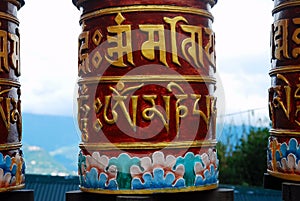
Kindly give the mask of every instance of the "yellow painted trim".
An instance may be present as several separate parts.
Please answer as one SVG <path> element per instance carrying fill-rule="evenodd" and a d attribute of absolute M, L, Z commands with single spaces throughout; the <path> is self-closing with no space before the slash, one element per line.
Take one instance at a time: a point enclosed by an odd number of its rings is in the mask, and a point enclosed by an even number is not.
<path fill-rule="evenodd" d="M 285 129 L 287 130 L 283 129 L 270 129 L 269 131 L 271 135 L 280 136 L 300 136 L 300 132 L 298 131 L 291 130 Z"/>
<path fill-rule="evenodd" d="M 105 83 L 109 83 L 122 81 L 123 82 L 135 82 L 139 83 L 144 82 L 187 82 L 208 83 L 212 83 L 215 84 L 217 80 L 213 77 L 205 76 L 185 75 L 179 76 L 181 75 L 132 75 L 130 76 L 110 76 L 94 77 L 82 78 L 77 82 L 80 84 L 86 84 Z"/>
<path fill-rule="evenodd" d="M 108 194 L 145 194 L 164 193 L 171 193 L 188 192 L 201 191 L 210 190 L 218 188 L 218 183 L 217 183 L 215 184 L 214 184 L 203 186 L 194 187 L 176 188 L 155 189 L 151 189 L 135 190 L 114 190 L 96 189 L 90 189 L 83 187 L 80 186 L 80 189 L 85 192 L 93 193 Z"/>
<path fill-rule="evenodd" d="M 106 150 L 116 150 L 120 149 L 124 150 L 141 149 L 172 149 L 191 148 L 212 147 L 216 146 L 217 142 L 216 140 L 208 140 L 206 141 L 193 141 L 173 142 L 163 142 L 157 143 L 145 142 L 141 142 L 121 143 L 113 143 L 115 144 L 109 143 L 81 143 L 80 142 L 79 147 L 85 149 Z"/>
<path fill-rule="evenodd" d="M 281 67 L 281 66 L 270 70 L 269 74 L 270 76 L 275 75 L 279 73 L 289 73 L 300 72 L 300 66 L 283 66 Z"/>
<path fill-rule="evenodd" d="M 89 13 L 83 14 L 80 19 L 80 24 L 83 21 L 93 18 L 105 15 L 120 13 L 139 12 L 167 12 L 182 13 L 193 14 L 209 18 L 213 21 L 213 15 L 208 11 L 203 9 L 188 7 L 169 5 L 133 5 L 131 6 L 116 7 L 106 8 L 100 9 Z"/>
<path fill-rule="evenodd" d="M 295 181 L 300 181 L 300 175 L 292 174 L 282 173 L 269 170 L 266 171 L 270 174 L 270 175 L 281 179 Z"/>
<path fill-rule="evenodd" d="M 10 143 L 6 144 L 0 144 L 0 151 L 4 151 L 17 149 L 22 147 L 22 144 L 20 143 Z"/>
<path fill-rule="evenodd" d="M 0 78 L 0 85 L 6 85 L 16 87 L 20 87 L 21 86 L 19 82 L 17 81 L 10 80 L 6 79 Z"/>
<path fill-rule="evenodd" d="M 6 192 L 16 190 L 23 189 L 25 186 L 25 184 L 20 184 L 22 185 L 8 187 L 6 188 L 0 188 L 0 192 Z"/>
<path fill-rule="evenodd" d="M 8 20 L 17 24 L 18 25 L 19 25 L 19 21 L 18 18 L 17 18 L 14 16 L 10 14 L 2 12 L 0 12 L 0 19 L 3 19 Z"/>
<path fill-rule="evenodd" d="M 290 1 L 282 3 L 278 5 L 273 9 L 272 14 L 273 15 L 278 12 L 286 8 L 298 6 L 300 6 L 300 1 L 298 0 L 293 0 L 295 1 Z"/>

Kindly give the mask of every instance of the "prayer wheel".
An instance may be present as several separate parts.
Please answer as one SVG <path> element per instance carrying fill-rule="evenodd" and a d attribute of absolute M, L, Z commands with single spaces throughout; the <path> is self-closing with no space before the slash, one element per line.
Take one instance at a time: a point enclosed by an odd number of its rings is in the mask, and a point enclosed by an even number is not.
<path fill-rule="evenodd" d="M 17 17 L 17 12 L 24 4 L 24 0 L 2 0 L 0 3 L 0 192 L 23 188 L 25 180 L 25 165 L 22 156 L 21 146 L 22 134 L 22 127 L 21 104 L 20 95 L 21 95 L 19 79 L 20 73 L 20 44 L 19 21 Z"/>
<path fill-rule="evenodd" d="M 79 36 L 78 55 L 78 95 L 77 100 L 78 106 L 77 117 L 81 138 L 78 166 L 81 190 L 87 192 L 129 194 L 144 194 L 164 192 L 170 193 L 209 190 L 218 188 L 218 161 L 216 153 L 216 98 L 214 94 L 216 86 L 215 35 L 212 29 L 213 19 L 211 8 L 216 4 L 216 0 L 193 0 L 189 1 L 169 0 L 156 1 L 152 0 L 73 0 L 73 4 L 81 9 L 80 24 L 83 30 Z"/>
<path fill-rule="evenodd" d="M 267 151 L 268 173 L 273 176 L 286 180 L 296 181 L 300 181 L 300 122 L 300 34 L 300 17 L 299 13 L 300 9 L 300 0 L 274 0 L 275 7 L 272 12 L 274 19 L 271 30 L 271 68 L 270 72 L 271 82 L 271 87 L 269 90 L 269 108 L 270 118 L 272 122 L 272 127 L 270 130 L 269 142 Z"/>

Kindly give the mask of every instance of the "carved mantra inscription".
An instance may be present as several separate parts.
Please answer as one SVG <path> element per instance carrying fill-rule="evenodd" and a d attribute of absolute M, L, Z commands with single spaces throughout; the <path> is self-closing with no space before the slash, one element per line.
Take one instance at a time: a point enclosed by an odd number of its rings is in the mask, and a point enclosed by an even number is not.
<path fill-rule="evenodd" d="M 0 73 L 9 73 L 11 67 L 11 69 L 13 69 L 16 76 L 20 76 L 20 48 L 19 37 L 16 35 L 3 30 L 0 30 Z"/>
<path fill-rule="evenodd" d="M 140 44 L 140 47 L 137 43 L 138 40 L 133 40 L 132 31 L 132 25 L 126 24 L 126 20 L 121 13 L 118 13 L 114 20 L 117 25 L 107 27 L 107 45 L 102 47 L 105 49 L 103 52 L 95 51 L 91 55 L 86 51 L 90 49 L 90 44 L 99 45 L 103 40 L 103 33 L 97 29 L 94 31 L 83 31 L 79 37 L 79 74 L 86 74 L 92 72 L 93 68 L 98 69 L 104 60 L 113 66 L 122 68 L 131 66 L 135 66 L 135 59 L 132 54 L 134 50 L 133 47 L 137 47 L 143 57 L 148 60 L 154 60 L 157 56 L 160 63 L 167 67 L 169 66 L 167 60 L 167 43 L 171 43 L 171 62 L 179 66 L 181 66 L 179 59 L 179 52 L 183 59 L 192 64 L 198 68 L 204 67 L 204 59 L 215 69 L 215 35 L 211 28 L 205 27 L 190 25 L 187 19 L 182 16 L 177 16 L 173 18 L 166 17 L 162 18 L 165 24 L 142 24 L 138 25 L 138 31 L 140 35 L 145 35 L 147 39 Z M 182 40 L 179 45 L 177 38 L 179 31 L 189 36 Z M 166 32 L 166 27 L 168 27 L 169 32 Z M 155 53 L 156 49 L 159 53 Z M 90 37 L 92 37 L 91 42 L 90 41 Z"/>
<path fill-rule="evenodd" d="M 114 87 L 110 86 L 109 89 L 112 94 L 101 97 L 96 97 L 92 105 L 89 105 L 89 99 L 92 98 L 89 94 L 89 88 L 85 85 L 80 86 L 78 104 L 79 108 L 78 117 L 78 122 L 82 135 L 83 141 L 88 141 L 88 127 L 92 118 L 89 118 L 91 113 L 96 114 L 97 118 L 92 122 L 94 131 L 99 132 L 104 127 L 112 126 L 118 122 L 121 115 L 128 125 L 135 133 L 137 125 L 137 117 L 140 116 L 139 121 L 151 121 L 155 119 L 159 120 L 164 126 L 167 133 L 169 130 L 170 126 L 175 126 L 177 137 L 179 137 L 179 132 L 180 122 L 189 115 L 198 116 L 199 120 L 204 122 L 208 131 L 212 117 L 214 123 L 216 116 L 216 98 L 210 95 L 192 94 L 186 94 L 183 88 L 178 84 L 174 82 L 167 83 L 166 89 L 171 95 L 150 94 L 136 95 L 130 95 L 130 93 L 142 88 L 144 83 L 126 88 L 124 83 L 120 82 Z M 174 121 L 169 121 L 175 118 L 174 125 L 170 125 Z M 158 102 L 162 102 L 164 104 L 159 104 Z"/>
<path fill-rule="evenodd" d="M 281 19 L 274 22 L 272 26 L 271 37 L 271 41 L 272 57 L 273 59 L 282 60 L 291 60 L 299 58 L 300 50 L 300 18 L 294 18 L 292 19 Z"/>

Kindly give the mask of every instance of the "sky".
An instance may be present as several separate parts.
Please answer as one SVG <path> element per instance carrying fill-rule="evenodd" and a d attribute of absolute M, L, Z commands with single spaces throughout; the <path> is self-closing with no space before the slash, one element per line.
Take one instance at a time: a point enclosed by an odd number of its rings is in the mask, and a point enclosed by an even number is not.
<path fill-rule="evenodd" d="M 27 0 L 24 7 L 17 13 L 20 21 L 21 45 L 21 68 L 22 112 L 30 113 L 73 116 L 76 93 L 75 88 L 77 84 L 77 40 L 82 28 L 79 25 L 80 11 L 73 5 L 71 0 Z M 219 115 L 227 115 L 252 110 L 251 115 L 264 118 L 268 117 L 267 101 L 270 78 L 268 73 L 270 69 L 270 30 L 273 20 L 271 12 L 273 8 L 273 0 L 220 0 L 211 11 L 215 19 L 212 25 L 216 35 L 216 48 L 217 66 L 218 90 L 216 94 L 218 98 Z"/>

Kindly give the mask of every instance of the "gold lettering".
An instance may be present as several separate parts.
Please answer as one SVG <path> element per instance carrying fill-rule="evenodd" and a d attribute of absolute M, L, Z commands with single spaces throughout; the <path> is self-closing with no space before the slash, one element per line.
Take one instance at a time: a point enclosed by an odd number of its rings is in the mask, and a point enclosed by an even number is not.
<path fill-rule="evenodd" d="M 209 122 L 211 114 L 211 106 L 214 99 L 214 97 L 210 96 L 206 96 L 206 114 L 201 110 L 199 108 L 199 101 L 201 100 L 202 96 L 203 95 L 197 94 L 191 94 L 192 99 L 195 99 L 193 110 L 193 115 L 200 115 L 206 124 L 207 126 L 207 130 L 209 127 Z"/>
<path fill-rule="evenodd" d="M 176 24 L 180 21 L 184 21 L 182 22 L 188 23 L 188 22 L 185 18 L 181 16 L 179 16 L 172 18 L 164 17 L 164 21 L 169 24 L 170 24 L 171 35 L 171 39 L 172 57 L 172 61 L 176 64 L 180 66 L 182 66 L 181 65 L 178 59 L 177 46 L 176 33 Z"/>
<path fill-rule="evenodd" d="M 100 99 L 98 97 L 96 100 L 95 98 L 94 105 L 94 110 L 96 114 L 99 114 L 100 112 L 100 110 L 102 107 L 103 106 Z M 94 123 L 94 130 L 97 132 L 99 132 L 103 126 L 103 125 L 99 118 L 98 117 Z"/>
<path fill-rule="evenodd" d="M 215 55 L 215 35 L 212 29 L 208 28 L 204 28 L 205 33 L 209 36 L 209 39 L 207 44 L 204 49 L 209 62 L 212 66 L 214 69 L 215 70 L 216 70 Z"/>
<path fill-rule="evenodd" d="M 193 61 L 197 68 L 198 67 L 199 68 L 204 65 L 203 61 L 203 57 L 202 38 L 202 28 L 197 26 L 189 25 L 181 25 L 182 30 L 185 32 L 189 33 L 191 36 L 190 38 L 187 38 L 182 41 L 181 49 L 186 60 L 191 63 L 192 61 Z M 198 51 L 198 55 L 197 53 Z"/>
<path fill-rule="evenodd" d="M 297 28 L 294 32 L 292 36 L 292 38 L 293 42 L 294 42 L 298 45 L 300 45 L 300 38 L 298 37 L 300 33 L 300 28 Z M 296 58 L 299 56 L 300 52 L 300 47 L 296 48 L 295 47 L 292 51 L 292 55 L 295 59 Z M 300 18 L 294 18 L 293 21 L 294 24 L 299 25 L 300 23 Z"/>
<path fill-rule="evenodd" d="M 288 19 L 282 19 L 284 20 L 279 20 L 275 22 L 274 23 L 273 29 L 274 33 L 273 37 L 274 49 L 274 57 L 279 60 L 281 60 L 285 58 L 288 59 L 290 58 L 288 50 Z"/>
<path fill-rule="evenodd" d="M 114 111 L 116 110 L 112 110 L 112 117 L 114 118 L 110 119 L 108 118 L 107 113 L 108 107 L 111 102 L 111 96 L 105 96 L 105 100 L 104 115 L 103 113 L 105 122 L 107 122 L 109 124 L 115 124 L 118 118 L 118 114 Z"/>
<path fill-rule="evenodd" d="M 168 123 L 169 123 L 165 118 L 163 114 L 157 109 L 155 104 L 155 100 L 157 97 L 157 95 L 142 95 L 143 99 L 148 102 L 151 103 L 151 107 L 144 109 L 142 113 L 142 117 L 146 120 L 150 121 L 151 120 L 157 115 L 161 121 L 162 121 L 168 133 L 169 129 L 169 127 Z"/>
<path fill-rule="evenodd" d="M 89 46 L 88 44 L 89 40 L 89 31 L 84 31 L 86 32 L 82 32 L 79 36 L 79 53 L 78 51 L 79 58 L 78 71 L 79 73 L 82 72 L 85 74 L 88 74 L 86 73 L 91 72 L 89 64 L 89 54 L 84 52 L 87 50 L 88 50 Z"/>
<path fill-rule="evenodd" d="M 115 45 L 117 46 L 108 48 L 107 51 L 109 57 L 105 56 L 106 60 L 112 64 L 113 65 L 119 67 L 125 67 L 127 66 L 124 62 L 123 56 L 126 54 L 127 56 L 127 60 L 130 64 L 134 65 L 132 52 L 131 35 L 131 25 L 121 25 L 125 19 L 120 12 L 118 14 L 115 19 L 115 22 L 119 25 L 113 26 L 111 26 L 107 27 L 108 32 L 112 34 L 116 34 L 116 36 L 107 36 L 107 40 L 109 44 L 117 44 Z M 112 58 L 117 58 L 114 60 L 110 58 Z"/>
<path fill-rule="evenodd" d="M 297 86 L 297 88 L 294 94 L 295 101 L 299 101 L 300 99 L 300 84 L 295 85 Z M 296 104 L 295 120 L 295 121 L 300 127 L 300 121 L 297 120 L 298 114 L 300 111 L 300 105 Z"/>
<path fill-rule="evenodd" d="M 80 129 L 82 133 L 81 138 L 82 136 L 82 141 L 87 142 L 88 140 L 88 129 L 87 131 L 88 123 L 88 115 L 90 111 L 90 107 L 86 104 L 86 102 L 89 98 L 89 95 L 87 95 L 88 89 L 89 88 L 85 85 L 81 86 L 79 88 L 78 94 L 79 92 L 79 97 L 77 98 L 78 104 L 78 112 L 77 116 L 79 128 Z"/>
<path fill-rule="evenodd" d="M 168 67 L 168 65 L 166 59 L 166 46 L 165 41 L 164 26 L 162 25 L 139 25 L 140 30 L 148 33 L 148 37 L 147 41 L 143 43 L 141 47 L 142 53 L 142 55 L 146 58 L 150 60 L 154 60 L 155 58 L 155 49 L 157 48 L 159 51 L 159 59 L 164 65 Z"/>
<path fill-rule="evenodd" d="M 20 50 L 20 46 L 19 37 L 16 35 L 9 33 L 9 37 L 12 41 L 12 45 L 11 49 L 10 58 L 12 65 L 12 66 L 15 71 L 16 76 L 20 76 L 20 53 L 19 55 Z"/>
<path fill-rule="evenodd" d="M 177 98 L 176 105 L 176 127 L 177 139 L 179 136 L 180 120 L 181 118 L 185 118 L 188 114 L 188 108 L 186 106 L 182 105 L 180 105 L 180 102 L 188 98 L 188 95 L 184 93 L 184 91 L 181 86 L 176 83 L 172 82 L 170 82 L 167 86 L 167 88 L 169 92 L 173 92 L 172 89 L 174 87 L 178 89 L 182 94 L 175 94 L 176 100 Z"/>
<path fill-rule="evenodd" d="M 290 112 L 291 108 L 290 104 L 291 94 L 291 89 L 289 81 L 282 75 L 281 74 L 277 74 L 277 79 L 282 81 L 288 85 L 283 87 L 284 89 L 286 100 L 286 107 L 284 104 L 282 100 L 283 94 L 282 90 L 282 86 L 275 86 L 274 88 L 275 94 L 272 102 L 276 109 L 277 108 L 282 108 L 287 118 L 290 119 Z"/>
<path fill-rule="evenodd" d="M 8 55 L 8 48 L 7 33 L 6 31 L 0 30 L 0 72 L 4 72 L 4 69 L 7 73 L 9 72 Z"/>

